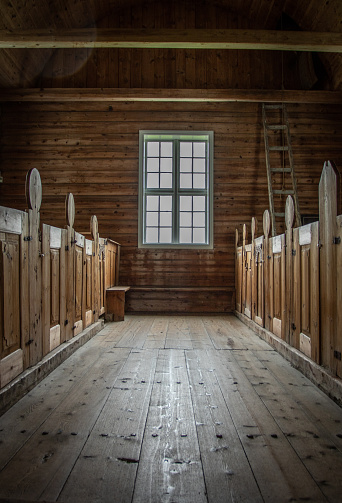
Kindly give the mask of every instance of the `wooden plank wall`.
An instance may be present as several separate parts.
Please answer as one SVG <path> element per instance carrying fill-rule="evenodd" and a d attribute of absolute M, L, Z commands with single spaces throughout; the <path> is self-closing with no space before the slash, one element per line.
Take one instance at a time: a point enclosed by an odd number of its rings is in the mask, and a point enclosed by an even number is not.
<path fill-rule="evenodd" d="M 276 51 L 199 50 L 149 49 L 103 49 L 63 49 L 55 51 L 37 81 L 37 87 L 46 88 L 73 87 L 106 88 L 204 88 L 281 89 L 283 84 L 287 89 L 302 89 L 300 66 L 297 63 L 297 55 L 284 52 L 281 59 Z M 195 2 L 191 0 L 173 0 L 166 2 L 140 2 L 133 6 L 127 5 L 118 12 L 113 9 L 111 13 L 97 22 L 97 28 L 108 28 L 187 29 L 196 28 L 221 29 L 248 28 L 255 23 L 248 16 L 235 14 L 227 7 L 210 2 Z M 291 67 L 291 71 L 282 72 L 283 65 Z M 257 72 L 253 71 L 253 67 L 258 68 Z M 263 17 L 261 24 L 266 21 Z M 305 66 L 301 61 L 301 68 Z"/>
<path fill-rule="evenodd" d="M 41 219 L 49 225 L 64 226 L 64 198 L 66 192 L 73 192 L 76 204 L 75 227 L 87 237 L 90 216 L 96 212 L 101 235 L 122 244 L 120 284 L 132 286 L 127 295 L 127 307 L 129 311 L 225 312 L 233 310 L 235 229 L 254 216 L 261 222 L 268 201 L 261 105 L 256 103 L 116 103 L 75 101 L 50 103 L 3 103 L 1 121 L 1 171 L 4 181 L 0 186 L 2 205 L 25 209 L 23 193 L 26 169 L 33 167 L 39 168 L 44 187 Z M 214 130 L 214 251 L 138 249 L 138 133 L 140 129 L 193 130 Z M 328 158 L 335 160 L 337 166 L 342 166 L 342 105 L 302 105 L 288 105 L 301 210 L 303 215 L 318 214 L 318 185 L 323 161 Z"/>
<path fill-rule="evenodd" d="M 269 212 L 265 209 L 264 220 L 264 237 L 255 238 L 252 232 L 252 242 L 248 245 L 246 225 L 243 226 L 242 244 L 240 247 L 238 232 L 236 236 L 236 282 L 237 294 L 236 311 L 243 314 L 313 360 L 322 365 L 338 377 L 342 377 L 341 357 L 342 353 L 342 332 L 339 324 L 340 316 L 342 261 L 342 247 L 341 242 L 342 215 L 337 216 L 337 177 L 334 168 L 330 162 L 325 162 L 319 186 L 319 221 L 293 229 L 294 215 L 294 205 L 291 195 L 287 198 L 285 210 L 286 233 L 269 239 Z M 241 256 L 248 258 L 251 250 L 256 249 L 260 244 L 265 273 L 261 271 L 264 290 L 258 288 L 260 279 L 258 274 L 254 273 L 260 263 L 258 255 L 252 253 L 251 264 L 249 260 L 241 261 Z M 265 316 L 254 316 L 250 309 L 250 305 L 261 306 L 260 313 L 265 312 Z M 241 284 L 240 277 L 244 278 Z M 252 218 L 252 231 L 254 225 Z"/>

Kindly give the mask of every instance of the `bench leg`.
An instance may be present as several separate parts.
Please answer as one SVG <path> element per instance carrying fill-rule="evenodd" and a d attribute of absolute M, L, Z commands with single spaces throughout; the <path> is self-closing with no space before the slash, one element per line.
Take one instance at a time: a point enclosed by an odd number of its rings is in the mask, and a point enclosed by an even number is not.
<path fill-rule="evenodd" d="M 125 293 L 126 292 L 123 291 L 107 292 L 107 311 L 108 315 L 113 315 L 113 321 L 117 322 L 118 321 L 124 321 L 125 303 Z"/>

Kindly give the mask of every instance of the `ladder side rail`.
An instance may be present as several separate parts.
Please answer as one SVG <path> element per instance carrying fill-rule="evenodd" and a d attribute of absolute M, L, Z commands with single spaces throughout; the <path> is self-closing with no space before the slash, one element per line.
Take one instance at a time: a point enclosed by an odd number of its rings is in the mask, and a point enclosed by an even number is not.
<path fill-rule="evenodd" d="M 273 191 L 271 173 L 270 161 L 269 152 L 269 147 L 267 127 L 267 120 L 265 106 L 263 102 L 262 109 L 263 118 L 264 134 L 265 147 L 266 163 L 267 176 L 268 188 L 269 200 L 270 212 L 272 228 L 272 236 L 276 236 L 276 226 L 274 206 Z"/>

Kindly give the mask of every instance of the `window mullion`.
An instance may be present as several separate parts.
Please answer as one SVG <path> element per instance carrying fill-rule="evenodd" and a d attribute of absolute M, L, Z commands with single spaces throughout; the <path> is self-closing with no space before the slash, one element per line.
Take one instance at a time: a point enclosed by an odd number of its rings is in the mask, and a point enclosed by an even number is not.
<path fill-rule="evenodd" d="M 173 201 L 174 205 L 173 210 L 173 243 L 179 243 L 179 197 L 178 193 L 179 189 L 179 141 L 174 139 L 173 171 L 174 192 Z"/>

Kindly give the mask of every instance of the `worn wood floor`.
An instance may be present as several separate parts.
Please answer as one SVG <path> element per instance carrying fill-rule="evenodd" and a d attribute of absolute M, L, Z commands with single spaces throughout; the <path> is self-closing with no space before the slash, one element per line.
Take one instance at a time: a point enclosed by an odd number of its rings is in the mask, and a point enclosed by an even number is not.
<path fill-rule="evenodd" d="M 107 324 L 103 330 L 51 374 L 0 419 L 0 501 L 49 501 L 93 503 L 140 502 L 184 503 L 325 501 L 342 502 L 342 410 L 288 363 L 233 316 L 202 317 L 127 316 L 124 322 Z"/>

